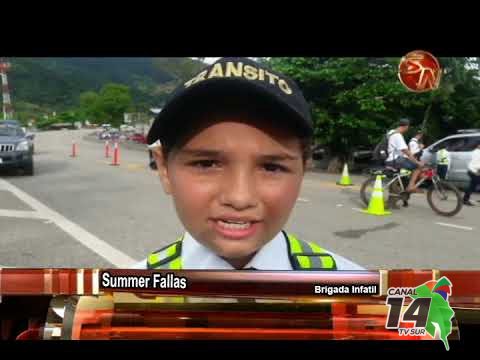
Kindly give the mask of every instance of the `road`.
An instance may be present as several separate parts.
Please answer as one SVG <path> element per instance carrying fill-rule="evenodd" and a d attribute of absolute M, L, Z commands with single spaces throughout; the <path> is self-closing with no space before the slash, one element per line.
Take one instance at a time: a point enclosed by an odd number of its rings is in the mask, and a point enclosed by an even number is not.
<path fill-rule="evenodd" d="M 64 130 L 38 133 L 36 138 L 35 175 L 30 177 L 2 171 L 0 175 L 0 267 L 127 267 L 144 258 L 149 253 L 175 240 L 182 233 L 182 227 L 176 216 L 171 199 L 163 193 L 157 174 L 147 168 L 147 153 L 141 150 L 121 148 L 120 166 L 110 166 L 111 159 L 105 159 L 103 144 L 84 140 L 88 130 Z M 341 187 L 334 184 L 340 176 L 308 172 L 305 177 L 301 194 L 286 229 L 301 238 L 312 241 L 369 269 L 390 268 L 411 268 L 472 269 L 480 267 L 479 222 L 480 207 L 463 209 L 457 216 L 450 218 L 438 216 L 429 207 L 423 194 L 414 195 L 408 208 L 394 209 L 392 215 L 380 217 L 363 214 L 358 210 L 364 207 L 359 198 L 359 186 L 364 177 L 352 176 L 354 187 Z M 72 140 L 77 142 L 78 157 L 70 157 Z M 479 194 L 474 194 L 473 200 L 479 199 Z"/>

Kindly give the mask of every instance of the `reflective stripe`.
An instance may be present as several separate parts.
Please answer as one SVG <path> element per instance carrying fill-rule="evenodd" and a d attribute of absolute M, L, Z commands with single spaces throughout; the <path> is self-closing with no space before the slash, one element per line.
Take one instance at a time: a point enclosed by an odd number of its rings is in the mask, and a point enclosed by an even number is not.
<path fill-rule="evenodd" d="M 321 260 L 324 268 L 333 268 L 335 267 L 334 260 L 332 256 L 324 256 L 320 257 Z"/>
<path fill-rule="evenodd" d="M 320 256 L 319 259 L 322 263 L 321 267 L 326 268 L 332 268 L 336 265 L 334 265 L 333 257 L 331 256 Z M 312 248 L 313 252 L 318 253 L 324 254 L 328 254 L 326 250 L 314 243 L 309 243 L 309 244 Z"/>
<path fill-rule="evenodd" d="M 150 262 L 151 265 L 155 266 L 155 264 L 160 262 L 168 257 L 167 252 L 168 254 L 169 249 L 176 248 L 173 245 L 165 249 L 160 252 L 155 254 L 157 259 L 155 262 Z M 159 268 L 165 268 L 165 266 L 159 266 Z"/>
<path fill-rule="evenodd" d="M 329 269 L 334 270 L 336 269 L 335 260 L 327 251 L 316 244 L 312 243 L 308 243 L 297 239 L 294 235 L 287 234 L 288 241 L 290 246 L 290 255 L 294 263 L 298 261 L 298 265 L 292 264 L 294 267 L 298 266 L 302 269 Z"/>
<path fill-rule="evenodd" d="M 311 268 L 310 256 L 296 256 L 296 260 L 297 259 L 299 263 L 302 268 L 307 268 L 305 269 Z"/>
<path fill-rule="evenodd" d="M 152 268 L 163 269 L 181 269 L 181 262 L 175 261 L 181 257 L 179 256 L 166 264 L 156 265 L 166 259 L 175 255 L 181 242 L 177 242 L 172 244 L 166 248 L 159 252 L 153 253 L 148 256 L 148 266 Z M 176 267 L 169 267 L 173 262 Z"/>
<path fill-rule="evenodd" d="M 291 246 L 292 255 L 304 253 L 309 253 L 311 252 L 311 248 L 307 244 L 303 242 L 298 240 L 294 235 L 290 234 L 287 235 Z M 296 256 L 296 258 L 301 268 L 303 268 L 308 269 L 312 267 L 310 257 L 308 256 Z"/>
<path fill-rule="evenodd" d="M 448 156 L 449 154 L 447 150 L 446 149 L 442 149 L 438 151 L 437 156 L 437 164 L 442 165 L 448 165 L 449 161 Z"/>
<path fill-rule="evenodd" d="M 166 256 L 169 257 L 174 255 L 177 249 L 178 243 L 176 243 L 166 249 Z"/>
<path fill-rule="evenodd" d="M 157 253 L 153 253 L 148 256 L 148 261 L 147 259 L 148 264 L 152 265 L 160 261 L 160 258 L 158 254 Z"/>
<path fill-rule="evenodd" d="M 313 252 L 318 253 L 326 253 L 325 249 L 321 248 L 321 247 L 314 243 L 309 243 L 310 247 L 312 248 Z"/>
<path fill-rule="evenodd" d="M 316 268 L 316 269 L 320 268 L 324 268 L 322 261 L 320 256 L 311 256 L 309 257 L 310 265 L 309 263 L 309 268 Z"/>
<path fill-rule="evenodd" d="M 313 252 L 313 250 L 309 244 L 303 241 L 301 241 L 297 239 L 298 242 L 300 243 L 302 250 L 303 253 L 308 253 Z"/>
<path fill-rule="evenodd" d="M 293 235 L 289 234 L 288 235 L 288 239 L 290 243 L 292 254 L 304 252 L 302 250 L 302 247 L 299 241 Z"/>
<path fill-rule="evenodd" d="M 284 233 L 286 236 L 289 246 L 289 256 L 295 270 L 308 269 L 317 269 L 336 270 L 335 260 L 327 251 L 316 244 L 312 243 L 308 243 L 297 239 L 294 235 Z M 181 248 L 183 239 L 179 238 L 176 242 L 157 252 L 150 254 L 147 259 L 147 267 L 151 269 L 163 269 L 182 270 Z M 178 298 L 177 302 L 184 302 Z"/>
<path fill-rule="evenodd" d="M 169 263 L 169 269 L 178 270 L 180 270 L 182 268 L 181 263 L 181 256 L 178 256 L 177 258 Z"/>

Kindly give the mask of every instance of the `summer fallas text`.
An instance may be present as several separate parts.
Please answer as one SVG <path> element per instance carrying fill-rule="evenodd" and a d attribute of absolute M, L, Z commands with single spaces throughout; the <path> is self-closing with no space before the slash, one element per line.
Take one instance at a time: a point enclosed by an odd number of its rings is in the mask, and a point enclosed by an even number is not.
<path fill-rule="evenodd" d="M 162 274 L 160 273 L 155 273 L 147 275 L 114 275 L 106 271 L 101 274 L 101 288 L 122 289 L 187 289 L 187 278 L 177 276 L 173 273 Z"/>

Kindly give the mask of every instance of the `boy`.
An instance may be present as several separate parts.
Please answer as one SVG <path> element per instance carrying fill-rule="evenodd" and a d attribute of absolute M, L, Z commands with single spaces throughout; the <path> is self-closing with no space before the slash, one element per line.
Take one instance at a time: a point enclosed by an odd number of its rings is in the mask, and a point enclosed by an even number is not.
<path fill-rule="evenodd" d="M 222 58 L 176 89 L 152 125 L 147 139 L 153 152 L 164 191 L 173 197 L 177 214 L 187 231 L 177 241 L 153 253 L 135 267 L 154 269 L 245 269 L 268 270 L 363 270 L 359 266 L 314 244 L 302 241 L 282 230 L 294 206 L 299 193 L 309 152 L 313 128 L 308 106 L 300 91 L 293 81 L 246 58 Z"/>
<path fill-rule="evenodd" d="M 418 160 L 420 160 L 423 150 L 423 144 L 421 143 L 423 135 L 423 133 L 421 132 L 417 132 L 415 136 L 411 139 L 408 145 L 410 151 L 414 157 Z"/>

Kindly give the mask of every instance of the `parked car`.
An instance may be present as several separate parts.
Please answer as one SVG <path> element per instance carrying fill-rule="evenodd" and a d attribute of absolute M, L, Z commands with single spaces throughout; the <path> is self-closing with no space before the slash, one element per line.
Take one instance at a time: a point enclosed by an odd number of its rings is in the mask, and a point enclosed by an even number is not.
<path fill-rule="evenodd" d="M 451 161 L 449 171 L 447 176 L 447 180 L 454 183 L 459 187 L 464 188 L 468 185 L 470 180 L 467 172 L 468 165 L 471 160 L 472 152 L 480 142 L 480 129 L 473 129 L 471 130 L 460 130 L 457 134 L 448 136 L 434 143 L 423 150 L 421 160 L 427 163 L 434 165 L 436 164 L 436 154 L 439 149 L 445 148 L 449 151 Z"/>
<path fill-rule="evenodd" d="M 0 120 L 0 125 L 9 125 L 17 127 L 21 127 L 21 125 L 19 121 L 15 120 Z"/>
<path fill-rule="evenodd" d="M 133 135 L 129 137 L 129 140 L 143 144 L 147 144 L 147 141 L 145 135 L 136 133 L 138 134 L 133 134 Z"/>
<path fill-rule="evenodd" d="M 100 140 L 109 140 L 111 138 L 111 134 L 107 131 L 104 131 L 100 132 L 98 136 Z"/>
<path fill-rule="evenodd" d="M 0 124 L 0 168 L 10 168 L 23 169 L 25 174 L 30 175 L 34 175 L 33 146 L 33 134 L 27 135 L 25 131 L 20 127 L 7 124 Z"/>
<path fill-rule="evenodd" d="M 110 138 L 110 139 L 114 141 L 118 141 L 119 140 L 121 135 L 120 131 L 116 130 L 117 129 L 113 129 L 109 132 Z"/>

